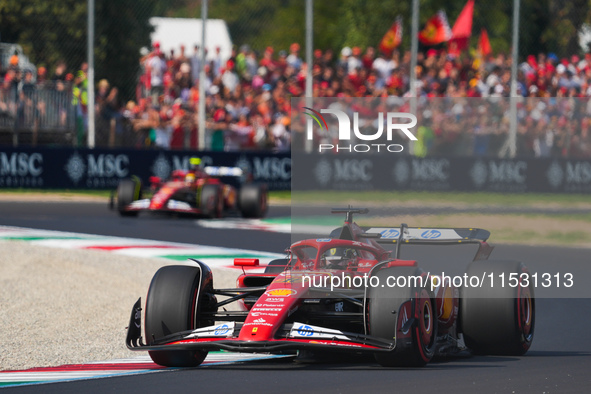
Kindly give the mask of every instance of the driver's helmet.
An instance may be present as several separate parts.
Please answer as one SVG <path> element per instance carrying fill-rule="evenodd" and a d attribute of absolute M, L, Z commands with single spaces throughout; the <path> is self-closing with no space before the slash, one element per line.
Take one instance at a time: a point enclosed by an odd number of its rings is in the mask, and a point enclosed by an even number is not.
<path fill-rule="evenodd" d="M 201 170 L 201 167 L 202 161 L 200 158 L 196 157 L 191 157 L 190 160 L 190 167 L 191 171 L 194 171 Z"/>
<path fill-rule="evenodd" d="M 357 253 L 355 249 L 347 249 L 344 251 L 343 258 L 343 259 L 347 260 L 351 260 L 357 257 Z"/>
<path fill-rule="evenodd" d="M 186 174 L 185 179 L 186 183 L 189 184 L 194 183 L 197 175 L 201 177 L 201 159 L 197 157 L 191 157 L 189 162 L 190 166 L 189 172 Z"/>
<path fill-rule="evenodd" d="M 327 251 L 321 256 L 320 265 L 328 268 L 335 269 L 345 269 L 349 263 L 354 262 L 358 255 L 356 250 L 348 248 L 336 247 L 338 248 L 333 248 Z"/>
<path fill-rule="evenodd" d="M 196 178 L 195 175 L 196 174 L 192 172 L 188 172 L 185 177 L 185 182 L 188 184 L 190 184 L 194 182 Z"/>

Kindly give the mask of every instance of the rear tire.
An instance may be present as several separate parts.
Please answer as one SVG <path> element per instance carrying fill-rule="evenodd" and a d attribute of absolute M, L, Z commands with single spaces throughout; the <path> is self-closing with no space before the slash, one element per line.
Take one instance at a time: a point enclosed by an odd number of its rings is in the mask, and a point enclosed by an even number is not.
<path fill-rule="evenodd" d="M 137 178 L 132 178 L 130 179 L 124 179 L 119 182 L 117 190 L 117 207 L 118 211 L 121 216 L 132 217 L 138 215 L 138 211 L 126 211 L 125 209 L 128 205 L 137 200 L 141 198 L 141 181 Z"/>
<path fill-rule="evenodd" d="M 188 266 L 166 266 L 158 269 L 151 282 L 146 302 L 145 323 L 146 342 L 150 345 L 159 339 L 168 335 L 197 328 L 201 325 L 198 317 L 200 302 L 204 289 L 201 289 L 201 294 L 197 294 L 201 281 L 201 274 L 199 268 Z M 149 354 L 153 361 L 157 364 L 169 367 L 192 367 L 200 365 L 207 355 L 208 351 L 196 350 L 175 350 L 173 351 L 150 351 Z"/>
<path fill-rule="evenodd" d="M 476 354 L 515 356 L 524 355 L 530 347 L 533 339 L 535 324 L 535 303 L 533 286 L 530 279 L 529 286 L 523 286 L 523 282 L 514 288 L 509 285 L 509 279 L 511 274 L 518 278 L 522 273 L 528 273 L 526 266 L 519 261 L 492 261 L 485 260 L 472 262 L 467 269 L 467 275 L 481 278 L 486 274 L 485 287 L 464 287 L 461 300 L 461 326 L 467 346 Z M 504 287 L 501 286 L 501 280 L 499 276 L 504 274 L 505 278 Z M 490 277 L 492 273 L 494 280 L 494 286 L 490 286 Z"/>
<path fill-rule="evenodd" d="M 421 367 L 427 364 L 432 358 L 434 354 L 437 335 L 437 324 L 434 299 L 426 288 L 400 287 L 390 287 L 386 285 L 388 278 L 402 276 L 407 277 L 420 275 L 420 271 L 415 267 L 392 267 L 379 270 L 375 275 L 379 278 L 380 287 L 369 287 L 369 332 L 373 336 L 389 340 L 396 339 L 396 348 L 389 352 L 375 353 L 376 362 L 385 367 Z M 415 316 L 414 310 L 418 310 L 418 317 L 410 326 L 407 331 L 403 332 L 402 328 L 406 322 Z"/>
<path fill-rule="evenodd" d="M 222 216 L 223 208 L 223 200 L 222 189 L 220 185 L 214 184 L 205 184 L 201 189 L 199 202 L 202 215 L 208 218 L 219 218 Z"/>
<path fill-rule="evenodd" d="M 261 218 L 265 216 L 268 208 L 268 194 L 266 185 L 256 184 L 245 184 L 239 191 L 239 200 L 238 198 L 240 212 L 244 218 Z"/>

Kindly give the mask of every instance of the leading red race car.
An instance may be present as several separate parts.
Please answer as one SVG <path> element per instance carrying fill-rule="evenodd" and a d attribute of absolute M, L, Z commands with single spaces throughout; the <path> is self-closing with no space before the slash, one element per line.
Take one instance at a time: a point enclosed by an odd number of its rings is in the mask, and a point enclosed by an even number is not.
<path fill-rule="evenodd" d="M 219 218 L 226 212 L 238 211 L 244 218 L 260 218 L 264 216 L 268 208 L 268 195 L 266 186 L 262 184 L 246 183 L 239 188 L 224 183 L 219 177 L 246 177 L 241 168 L 235 167 L 223 167 L 207 166 L 202 168 L 200 158 L 191 158 L 191 169 L 187 171 L 183 170 L 176 170 L 172 172 L 170 180 L 163 180 L 157 177 L 150 177 L 151 185 L 147 190 L 143 190 L 141 180 L 136 177 L 121 180 L 116 191 L 111 195 L 110 204 L 111 209 L 117 209 L 121 216 L 137 216 L 139 212 L 144 211 L 192 214 L 212 218 Z M 145 195 L 152 195 L 148 199 Z"/>
<path fill-rule="evenodd" d="M 286 259 L 273 260 L 263 273 L 244 273 L 239 276 L 237 289 L 214 289 L 212 271 L 204 263 L 194 260 L 195 266 L 166 266 L 157 271 L 151 282 L 145 306 L 145 337 L 141 331 L 141 298 L 133 307 L 127 337 L 127 347 L 132 350 L 148 350 L 153 361 L 163 366 L 188 367 L 200 365 L 209 351 L 222 349 L 240 352 L 280 352 L 309 350 L 314 354 L 325 352 L 373 353 L 378 363 L 384 366 L 424 366 L 437 354 L 453 354 L 468 350 L 479 354 L 524 355 L 532 344 L 535 322 L 535 302 L 532 285 L 518 281 L 515 286 L 455 286 L 451 283 L 443 283 L 441 276 L 430 275 L 419 268 L 416 261 L 397 258 L 402 244 L 478 244 L 478 252 L 464 273 L 469 277 L 486 278 L 497 275 L 518 276 L 528 272 L 523 264 L 515 261 L 488 261 L 492 247 L 485 242 L 491 233 L 480 229 L 459 229 L 411 228 L 404 225 L 397 228 L 373 228 L 365 231 L 353 222 L 353 214 L 368 211 L 348 208 L 333 210 L 347 215 L 344 225 L 331 233 L 330 238 L 302 240 L 291 245 Z M 235 259 L 235 266 L 258 265 L 258 259 Z M 238 310 L 228 311 L 223 307 L 235 301 L 239 306 Z M 393 251 L 386 250 L 382 244 L 396 245 Z"/>

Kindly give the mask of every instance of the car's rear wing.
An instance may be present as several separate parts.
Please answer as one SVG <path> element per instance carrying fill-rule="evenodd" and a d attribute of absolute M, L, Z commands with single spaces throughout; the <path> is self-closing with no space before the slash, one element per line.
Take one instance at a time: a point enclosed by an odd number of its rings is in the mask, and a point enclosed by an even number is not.
<path fill-rule="evenodd" d="M 434 244 L 432 243 L 446 244 L 485 242 L 490 236 L 490 232 L 484 229 L 472 228 L 442 228 L 420 227 L 408 227 L 404 225 L 398 228 L 371 228 L 365 231 L 370 238 L 377 238 L 376 242 L 385 244 L 403 242 L 401 243 L 424 244 Z"/>
<path fill-rule="evenodd" d="M 486 230 L 477 228 L 442 228 L 420 227 L 409 227 L 404 223 L 398 228 L 388 228 L 376 227 L 366 230 L 362 237 L 370 238 L 380 244 L 395 244 L 396 246 L 394 258 L 397 258 L 400 254 L 400 249 L 401 245 L 411 244 L 420 245 L 446 245 L 469 244 L 478 244 L 479 247 L 474 259 L 475 260 L 487 259 L 492 251 L 493 247 L 486 242 L 490 236 L 490 232 Z"/>

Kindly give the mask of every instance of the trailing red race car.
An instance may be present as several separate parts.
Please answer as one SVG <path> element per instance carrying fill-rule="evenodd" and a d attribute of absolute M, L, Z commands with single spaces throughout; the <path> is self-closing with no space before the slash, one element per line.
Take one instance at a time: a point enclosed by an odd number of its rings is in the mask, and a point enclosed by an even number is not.
<path fill-rule="evenodd" d="M 457 287 L 421 270 L 416 261 L 398 259 L 402 244 L 479 244 L 475 258 L 464 273 L 469 277 L 518 276 L 528 271 L 523 264 L 515 261 L 488 261 L 492 248 L 486 241 L 491 233 L 480 229 L 459 229 L 411 228 L 403 225 L 398 228 L 373 228 L 365 231 L 353 222 L 353 214 L 368 211 L 348 208 L 333 210 L 347 215 L 344 225 L 331 233 L 330 238 L 305 240 L 294 243 L 289 249 L 287 258 L 271 261 L 263 274 L 243 273 L 238 279 L 238 288 L 214 289 L 212 271 L 204 263 L 194 260 L 195 266 L 163 266 L 153 277 L 146 301 L 144 338 L 142 332 L 141 298 L 133 307 L 126 342 L 130 350 L 147 350 L 156 364 L 174 367 L 198 366 L 210 350 L 222 349 L 243 352 L 280 352 L 309 350 L 314 354 L 324 352 L 373 353 L 378 363 L 384 366 L 424 366 L 437 354 L 453 354 L 468 350 L 479 354 L 524 355 L 532 344 L 535 322 L 535 300 L 532 286 L 521 281 L 512 287 L 487 284 Z M 239 266 L 258 265 L 258 259 L 236 259 L 234 264 Z M 240 310 L 226 311 L 224 306 L 237 301 Z M 385 249 L 384 244 L 396 245 L 393 251 Z"/>
<path fill-rule="evenodd" d="M 211 218 L 219 218 L 226 212 L 238 211 L 245 218 L 260 218 L 264 216 L 268 208 L 268 195 L 266 186 L 261 184 L 247 183 L 243 185 L 238 189 L 233 186 L 223 183 L 220 177 L 244 177 L 243 171 L 237 167 L 219 167 L 209 166 L 202 168 L 199 158 L 191 158 L 192 169 L 188 171 L 178 170 L 173 171 L 171 178 L 164 181 L 156 176 L 149 179 L 151 184 L 149 190 L 143 190 L 141 180 L 136 177 L 121 180 L 116 191 L 111 195 L 110 204 L 111 209 L 117 209 L 121 216 L 137 216 L 140 211 L 155 211 L 198 215 Z M 152 195 L 148 199 L 143 195 Z"/>

